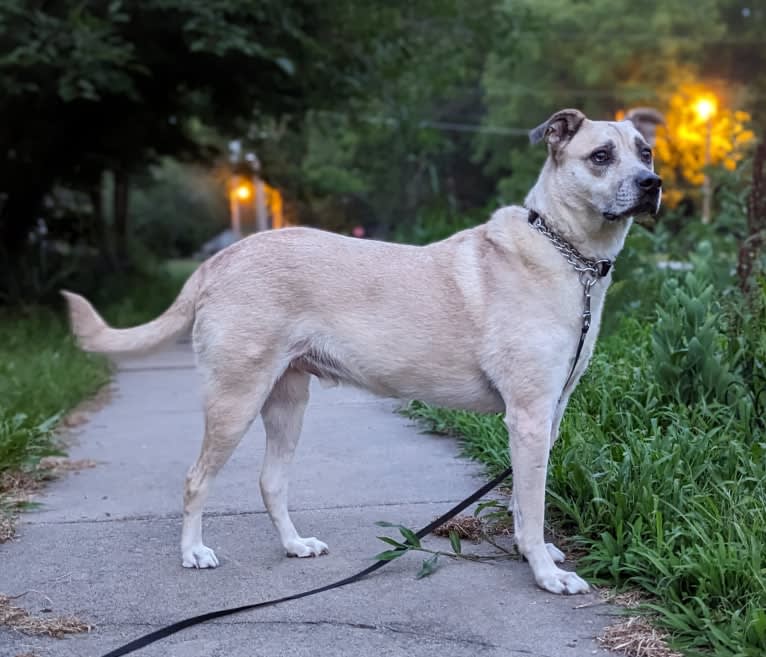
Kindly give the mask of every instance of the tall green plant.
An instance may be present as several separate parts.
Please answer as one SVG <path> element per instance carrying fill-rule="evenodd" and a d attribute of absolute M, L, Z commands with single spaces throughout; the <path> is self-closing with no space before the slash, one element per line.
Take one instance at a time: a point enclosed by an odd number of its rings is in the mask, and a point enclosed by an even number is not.
<path fill-rule="evenodd" d="M 710 265 L 712 248 L 709 242 L 703 242 L 691 257 L 694 269 L 680 278 L 669 278 L 662 284 L 657 312 L 657 321 L 652 332 L 652 363 L 655 376 L 663 395 L 686 404 L 715 401 L 725 402 L 732 385 L 737 382 L 729 353 L 729 342 L 723 323 L 721 308 L 715 293 Z"/>

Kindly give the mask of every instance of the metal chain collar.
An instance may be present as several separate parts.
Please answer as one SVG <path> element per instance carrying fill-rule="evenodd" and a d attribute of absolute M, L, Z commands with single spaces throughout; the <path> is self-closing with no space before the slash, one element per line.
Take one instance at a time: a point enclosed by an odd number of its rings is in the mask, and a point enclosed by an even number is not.
<path fill-rule="evenodd" d="M 573 267 L 580 275 L 582 281 L 584 273 L 587 277 L 597 279 L 607 275 L 613 264 L 611 260 L 605 259 L 591 259 L 584 256 L 571 244 L 548 227 L 540 214 L 533 210 L 529 210 L 528 223 L 536 230 L 545 236 Z"/>
<path fill-rule="evenodd" d="M 528 221 L 529 225 L 547 238 L 552 244 L 564 257 L 577 273 L 584 290 L 584 306 L 582 316 L 583 323 L 579 342 L 569 375 L 564 386 L 564 391 L 572 378 L 584 344 L 585 338 L 591 324 L 591 288 L 601 278 L 606 277 L 613 265 L 612 261 L 608 259 L 591 259 L 584 256 L 570 243 L 548 227 L 540 214 L 533 210 L 529 210 Z"/>

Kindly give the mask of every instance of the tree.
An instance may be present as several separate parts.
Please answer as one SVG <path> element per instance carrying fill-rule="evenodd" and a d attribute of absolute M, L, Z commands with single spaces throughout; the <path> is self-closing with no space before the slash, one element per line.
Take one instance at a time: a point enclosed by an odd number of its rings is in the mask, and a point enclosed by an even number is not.
<path fill-rule="evenodd" d="M 706 166 L 722 166 L 732 172 L 744 156 L 747 148 L 754 141 L 754 133 L 746 127 L 752 117 L 746 112 L 732 110 L 720 104 L 717 98 L 705 85 L 698 83 L 688 83 L 680 86 L 664 111 L 665 123 L 658 131 L 655 151 L 659 171 L 663 178 L 663 202 L 673 208 L 688 191 L 689 186 L 697 188 L 704 184 Z"/>
<path fill-rule="evenodd" d="M 371 74 L 359 94 L 347 102 L 341 111 L 311 111 L 300 140 L 279 128 L 269 131 L 254 146 L 268 163 L 267 171 L 283 187 L 292 185 L 294 194 L 307 200 L 315 211 L 314 221 L 332 229 L 350 228 L 346 214 L 354 214 L 385 232 L 387 228 L 410 222 L 418 209 L 429 203 L 441 203 L 443 208 L 465 208 L 486 203 L 493 193 L 495 185 L 472 159 L 473 142 L 470 130 L 480 122 L 483 112 L 480 79 L 486 57 L 495 43 L 505 40 L 507 23 L 496 11 L 496 1 L 470 4 L 462 0 L 427 0 L 398 7 L 389 2 L 386 20 L 377 20 L 385 37 L 369 45 L 368 55 L 372 64 Z"/>
<path fill-rule="evenodd" d="M 487 128 L 531 129 L 560 107 L 578 107 L 594 118 L 610 120 L 618 109 L 640 105 L 662 107 L 675 84 L 695 71 L 711 44 L 725 38 L 726 26 L 719 21 L 721 0 L 700 0 L 691 12 L 687 0 L 627 4 L 619 0 L 596 0 L 587 3 L 564 0 L 504 0 L 499 7 L 512 25 L 505 40 L 490 54 L 483 76 L 487 112 L 483 122 Z M 536 157 L 543 157 L 540 149 L 530 151 L 522 131 L 520 136 L 505 136 L 489 131 L 477 139 L 478 154 L 487 159 L 489 171 L 499 176 L 513 173 L 500 184 L 506 200 L 520 201 L 537 171 Z"/>
<path fill-rule="evenodd" d="M 359 10 L 352 2 L 316 3 L 306 0 L 146 0 L 140 3 L 59 1 L 47 3 L 1 0 L 0 17 L 0 84 L 4 91 L 0 102 L 0 239 L 6 263 L 23 251 L 29 229 L 35 222 L 47 193 L 59 182 L 90 193 L 96 205 L 104 170 L 115 173 L 115 225 L 125 233 L 129 177 L 165 155 L 198 160 L 211 157 L 213 149 L 195 139 L 193 126 L 200 123 L 235 134 L 256 116 L 300 115 L 309 107 L 329 106 L 352 92 L 368 61 L 359 55 L 364 41 L 345 39 L 357 26 L 337 20 Z"/>
<path fill-rule="evenodd" d="M 739 247 L 737 271 L 740 287 L 746 293 L 750 291 L 753 286 L 755 276 L 764 272 L 762 258 L 765 250 L 766 240 L 766 137 L 763 137 L 754 154 L 753 165 L 752 185 L 748 200 L 747 227 Z"/>

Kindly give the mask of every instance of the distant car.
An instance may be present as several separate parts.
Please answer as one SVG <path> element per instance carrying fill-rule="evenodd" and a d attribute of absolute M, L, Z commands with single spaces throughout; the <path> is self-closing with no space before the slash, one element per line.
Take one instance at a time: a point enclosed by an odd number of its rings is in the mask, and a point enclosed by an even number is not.
<path fill-rule="evenodd" d="M 230 228 L 223 231 L 211 239 L 204 243 L 194 257 L 197 259 L 203 260 L 215 254 L 236 242 L 239 238 Z"/>

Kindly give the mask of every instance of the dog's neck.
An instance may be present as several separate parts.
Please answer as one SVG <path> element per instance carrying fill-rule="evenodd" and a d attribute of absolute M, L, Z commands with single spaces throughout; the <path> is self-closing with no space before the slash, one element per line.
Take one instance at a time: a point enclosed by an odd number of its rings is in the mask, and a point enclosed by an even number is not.
<path fill-rule="evenodd" d="M 524 204 L 527 209 L 534 210 L 543 217 L 549 228 L 570 243 L 587 258 L 614 260 L 622 249 L 628 231 L 632 223 L 632 217 L 615 221 L 607 221 L 597 210 L 583 211 L 582 201 L 568 198 L 561 191 L 555 183 L 555 175 L 541 175 L 526 197 Z M 551 165 L 547 161 L 542 173 Z"/>

